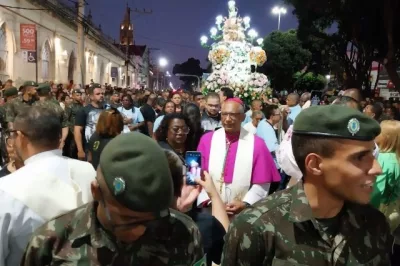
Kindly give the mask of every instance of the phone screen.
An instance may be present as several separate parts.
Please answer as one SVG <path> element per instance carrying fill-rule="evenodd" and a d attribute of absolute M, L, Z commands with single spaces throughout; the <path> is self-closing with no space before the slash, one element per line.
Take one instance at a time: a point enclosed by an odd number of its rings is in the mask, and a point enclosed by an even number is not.
<path fill-rule="evenodd" d="M 311 106 L 313 106 L 320 105 L 320 104 L 322 100 L 322 91 L 312 91 L 311 94 Z"/>
<path fill-rule="evenodd" d="M 196 181 L 195 183 L 195 178 L 201 178 L 201 153 L 196 151 L 188 151 L 187 153 L 186 151 L 185 162 L 187 167 L 186 178 L 186 184 L 189 185 L 197 185 Z"/>

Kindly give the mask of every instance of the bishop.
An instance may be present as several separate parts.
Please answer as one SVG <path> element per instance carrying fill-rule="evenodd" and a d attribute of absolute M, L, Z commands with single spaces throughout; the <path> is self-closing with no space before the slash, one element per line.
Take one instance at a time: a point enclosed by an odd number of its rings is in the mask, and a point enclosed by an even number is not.
<path fill-rule="evenodd" d="M 260 138 L 252 134 L 241 127 L 241 123 L 245 118 L 244 106 L 241 100 L 237 98 L 227 100 L 223 105 L 221 113 L 221 120 L 223 127 L 217 131 L 208 133 L 203 136 L 199 143 L 198 150 L 202 155 L 202 168 L 209 172 L 220 194 L 221 198 L 226 204 L 226 209 L 229 215 L 233 215 L 237 214 L 247 206 L 251 205 L 264 198 L 268 195 L 270 183 L 280 181 L 280 177 L 272 157 L 264 141 Z M 209 201 L 207 194 L 203 191 L 198 198 L 198 205 L 205 206 Z"/>

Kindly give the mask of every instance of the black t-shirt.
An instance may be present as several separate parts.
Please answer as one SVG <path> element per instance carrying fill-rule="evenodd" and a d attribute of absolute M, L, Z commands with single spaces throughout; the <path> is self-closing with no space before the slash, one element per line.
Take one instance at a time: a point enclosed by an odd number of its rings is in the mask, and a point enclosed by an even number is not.
<path fill-rule="evenodd" d="M 154 123 L 156 119 L 156 114 L 154 110 L 150 105 L 146 103 L 146 104 L 143 105 L 140 110 L 146 123 L 145 124 L 141 129 L 141 132 L 146 135 L 149 136 L 149 130 L 147 124 L 147 122 L 151 122 Z"/>
<path fill-rule="evenodd" d="M 195 209 L 194 209 L 185 214 L 191 217 L 198 227 L 202 238 L 203 245 L 204 251 L 207 255 L 207 265 L 211 266 L 213 262 L 217 264 L 221 264 L 221 257 L 223 249 L 224 243 L 224 237 L 226 233 L 225 229 L 219 221 L 213 216 L 207 213 L 202 213 Z"/>
<path fill-rule="evenodd" d="M 104 108 L 97 108 L 90 104 L 89 104 L 78 111 L 75 118 L 75 126 L 80 126 L 84 128 L 83 139 L 83 146 L 86 147 L 86 146 L 96 129 L 97 122 L 99 118 L 101 112 L 104 111 Z"/>
<path fill-rule="evenodd" d="M 112 138 L 103 138 L 101 137 L 95 132 L 91 137 L 88 144 L 88 151 L 91 153 L 92 157 L 92 162 L 91 162 L 95 170 L 98 167 L 101 153 L 105 147 L 108 143 L 108 142 L 112 140 Z"/>
<path fill-rule="evenodd" d="M 8 170 L 7 165 L 7 163 L 0 171 L 0 178 L 1 178 L 10 174 L 12 173 Z"/>

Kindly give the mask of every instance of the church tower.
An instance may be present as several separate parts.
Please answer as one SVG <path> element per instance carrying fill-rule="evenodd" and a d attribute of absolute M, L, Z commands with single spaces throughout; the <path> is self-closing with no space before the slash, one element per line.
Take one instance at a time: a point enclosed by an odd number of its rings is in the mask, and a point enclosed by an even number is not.
<path fill-rule="evenodd" d="M 129 45 L 133 45 L 134 41 L 133 40 L 133 26 L 131 23 L 130 16 L 131 10 L 127 5 L 126 12 L 124 18 L 124 19 L 121 24 L 120 31 L 120 45 L 122 46 Z"/>

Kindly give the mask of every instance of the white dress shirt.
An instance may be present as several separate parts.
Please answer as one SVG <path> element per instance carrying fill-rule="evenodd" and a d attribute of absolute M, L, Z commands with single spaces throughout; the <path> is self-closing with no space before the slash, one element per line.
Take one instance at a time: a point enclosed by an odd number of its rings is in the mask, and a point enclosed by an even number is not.
<path fill-rule="evenodd" d="M 60 150 L 54 150 L 40 153 L 31 157 L 24 162 L 25 166 L 14 172 L 0 179 L 0 266 L 14 266 L 19 265 L 27 244 L 31 236 L 36 229 L 49 220 L 54 217 L 65 213 L 69 211 L 62 207 L 68 206 L 81 205 L 91 201 L 90 183 L 94 179 L 96 174 L 94 169 L 89 163 L 71 159 L 62 156 Z M 63 188 L 56 191 L 52 188 Z M 59 204 L 64 201 L 66 206 Z M 63 190 L 67 191 L 66 195 Z"/>

